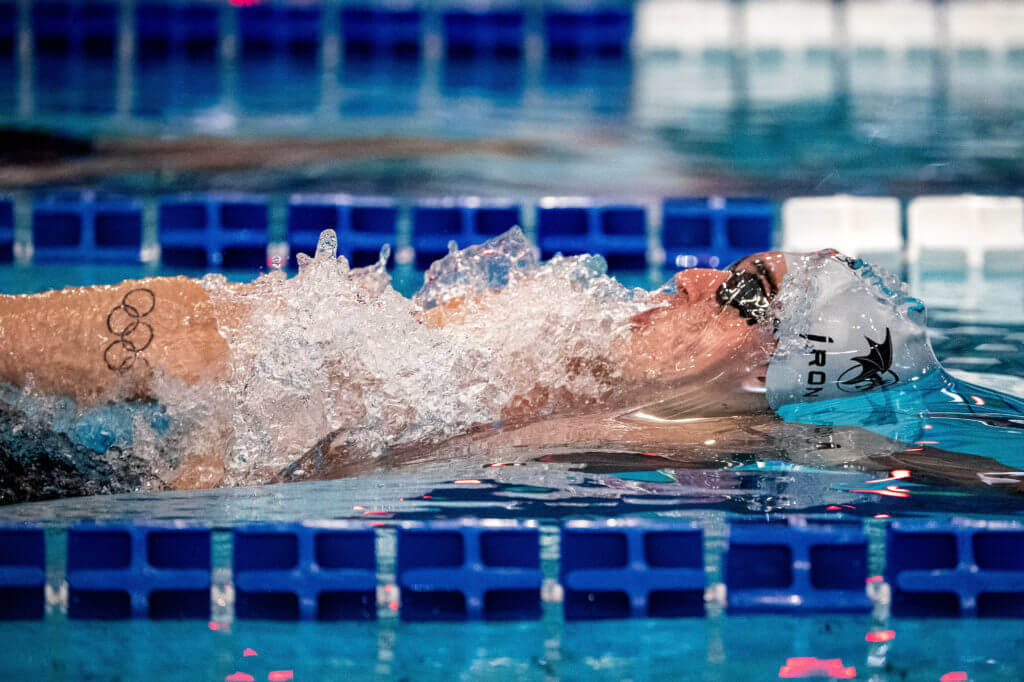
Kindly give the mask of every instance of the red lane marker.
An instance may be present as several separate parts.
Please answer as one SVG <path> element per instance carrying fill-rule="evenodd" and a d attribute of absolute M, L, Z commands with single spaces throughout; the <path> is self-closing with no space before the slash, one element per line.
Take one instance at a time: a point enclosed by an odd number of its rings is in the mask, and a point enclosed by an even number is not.
<path fill-rule="evenodd" d="M 946 673 L 940 677 L 940 682 L 966 682 L 968 678 L 966 671 L 952 671 Z"/>
<path fill-rule="evenodd" d="M 865 636 L 865 641 L 870 642 L 884 642 L 892 640 L 895 636 L 895 632 L 892 630 L 884 630 L 886 631 L 868 632 Z"/>
<path fill-rule="evenodd" d="M 883 580 L 883 576 L 879 575 L 875 575 L 873 576 L 869 576 L 866 580 L 867 583 L 876 582 L 882 582 Z"/>
<path fill-rule="evenodd" d="M 254 682 L 254 678 L 252 675 L 242 672 L 238 671 L 225 677 L 225 682 Z"/>
<path fill-rule="evenodd" d="M 270 671 L 268 675 L 268 680 L 271 682 L 284 682 L 293 679 L 293 670 L 278 670 L 276 671 Z"/>
<path fill-rule="evenodd" d="M 779 673 L 779 678 L 827 677 L 833 679 L 852 679 L 856 677 L 856 668 L 844 666 L 841 659 L 818 659 L 814 657 L 798 657 L 787 659 L 786 664 L 781 667 Z"/>
<path fill-rule="evenodd" d="M 243 652 L 243 657 L 256 656 L 258 655 L 256 651 L 251 648 L 246 648 Z"/>
<path fill-rule="evenodd" d="M 880 519 L 886 519 L 891 518 L 889 514 L 877 514 L 873 516 L 875 517 L 873 518 Z"/>

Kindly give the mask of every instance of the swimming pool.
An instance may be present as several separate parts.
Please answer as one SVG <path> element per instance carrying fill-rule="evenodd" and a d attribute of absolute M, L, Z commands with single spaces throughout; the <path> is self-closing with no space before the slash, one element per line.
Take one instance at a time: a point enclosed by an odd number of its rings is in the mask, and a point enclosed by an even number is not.
<path fill-rule="evenodd" d="M 380 462 L 338 480 L 201 491 L 126 494 L 0 506 L 0 522 L 39 524 L 46 529 L 47 616 L 38 622 L 0 622 L 0 666 L 15 677 L 62 679 L 331 679 L 341 677 L 499 679 L 775 679 L 788 676 L 890 680 L 1024 679 L 1020 620 L 889 617 L 884 606 L 873 613 L 840 615 L 743 615 L 724 612 L 722 557 L 732 521 L 821 515 L 863 520 L 868 540 L 870 577 L 884 572 L 885 528 L 895 519 L 966 517 L 1020 521 L 1024 499 L 991 486 L 939 476 L 870 473 L 831 459 L 815 446 L 832 436 L 832 429 L 747 425 L 757 435 L 741 447 L 697 455 L 694 446 L 658 450 L 573 447 L 454 449 L 400 463 Z M 626 60 L 546 60 L 528 47 L 522 60 L 447 59 L 428 51 L 421 61 L 338 58 L 333 44 L 309 59 L 86 59 L 19 53 L 0 65 L 0 121 L 69 135 L 95 146 L 91 154 L 57 152 L 55 162 L 3 164 L 0 186 L 29 208 L 55 190 L 84 188 L 150 202 L 184 191 L 251 192 L 276 197 L 269 230 L 280 239 L 286 226 L 280 206 L 290 192 L 390 196 L 406 207 L 431 196 L 503 197 L 530 206 L 546 195 L 628 198 L 649 208 L 647 257 L 661 244 L 661 196 L 754 195 L 773 199 L 844 192 L 910 197 L 948 192 L 1018 193 L 1022 185 L 1019 82 L 1024 66 L 1018 54 L 929 45 L 896 52 L 871 46 L 849 49 L 702 48 L 674 55 L 648 53 Z M 464 517 L 539 521 L 543 608 L 539 620 L 516 623 L 412 623 L 400 621 L 396 585 L 396 525 Z M 235 619 L 231 529 L 252 522 L 291 522 L 309 519 L 351 519 L 376 524 L 376 623 L 281 623 Z M 97 622 L 68 619 L 66 528 L 80 521 L 172 521 L 212 526 L 212 598 L 210 620 Z M 704 618 L 566 621 L 559 583 L 559 535 L 564 521 L 576 519 L 694 522 L 702 528 L 709 601 Z M 929 305 L 929 334 L 939 360 L 962 379 L 1024 396 L 1024 273 L 923 267 L 914 274 L 914 293 Z M 0 292 L 19 293 L 154 274 L 203 273 L 165 264 L 25 263 L 0 266 Z M 651 289 L 672 276 L 672 266 L 651 258 L 641 269 L 615 268 L 620 281 Z M 423 281 L 414 256 L 392 268 L 396 289 L 409 296 Z M 195 136 L 227 158 L 179 161 Z M 18 219 L 16 241 L 32 244 L 31 219 Z M 415 229 L 398 224 L 399 247 L 412 245 Z M 145 212 L 144 237 L 156 242 L 153 215 Z M 1019 462 L 1013 438 L 999 459 Z M 156 156 L 169 165 L 156 172 L 147 166 Z M 252 278 L 254 269 L 228 273 L 232 279 Z"/>

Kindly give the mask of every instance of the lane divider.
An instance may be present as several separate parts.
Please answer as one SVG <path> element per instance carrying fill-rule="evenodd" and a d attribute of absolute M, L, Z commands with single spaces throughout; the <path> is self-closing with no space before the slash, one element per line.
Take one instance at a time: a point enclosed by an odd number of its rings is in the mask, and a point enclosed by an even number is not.
<path fill-rule="evenodd" d="M 545 602 L 560 602 L 565 620 L 661 617 L 701 617 L 722 590 L 727 613 L 865 613 L 878 606 L 890 606 L 893 617 L 942 616 L 1024 618 L 1024 522 L 971 520 L 898 520 L 887 525 L 885 578 L 869 575 L 869 541 L 859 520 L 797 516 L 778 521 L 733 520 L 728 526 L 721 584 L 707 584 L 715 569 L 706 562 L 704 528 L 695 522 L 657 519 L 621 519 L 565 522 L 558 529 L 558 556 L 553 556 L 537 521 L 483 520 L 471 519 L 399 523 L 389 526 L 353 521 L 250 524 L 232 530 L 231 593 L 211 586 L 211 528 L 181 523 L 81 523 L 67 530 L 68 617 L 75 619 L 174 618 L 210 619 L 212 601 L 232 603 L 236 619 L 312 620 L 373 620 L 384 605 L 405 620 L 528 620 L 542 617 Z M 44 531 L 29 525 L 0 525 L 0 620 L 41 619 L 47 609 Z M 396 551 L 380 550 L 392 541 Z"/>

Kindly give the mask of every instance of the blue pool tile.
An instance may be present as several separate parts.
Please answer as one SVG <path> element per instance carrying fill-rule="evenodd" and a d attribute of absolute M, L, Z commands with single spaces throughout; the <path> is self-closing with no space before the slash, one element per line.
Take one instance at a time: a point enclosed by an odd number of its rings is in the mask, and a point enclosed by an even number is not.
<path fill-rule="evenodd" d="M 33 258 L 38 262 L 65 263 L 96 262 L 121 263 L 140 263 L 142 244 L 142 204 L 141 200 L 98 196 L 90 192 L 77 193 L 62 193 L 40 196 L 34 201 L 32 218 L 33 238 Z"/>
<path fill-rule="evenodd" d="M 397 205 L 392 199 L 381 197 L 355 197 L 347 195 L 292 195 L 290 202 L 287 224 L 287 239 L 292 259 L 299 253 L 314 256 L 320 233 L 326 229 L 334 229 L 338 238 L 338 253 L 345 256 L 354 268 L 377 263 L 381 247 L 386 244 L 395 245 L 397 241 Z"/>
<path fill-rule="evenodd" d="M 544 198 L 537 208 L 537 234 L 542 257 L 546 259 L 559 252 L 565 255 L 592 253 L 604 255 L 612 269 L 619 267 L 633 269 L 646 267 L 647 227 L 646 210 L 642 205 L 623 203 L 609 203 L 578 199 Z"/>
<path fill-rule="evenodd" d="M 249 58 L 286 54 L 294 56 L 313 57 L 318 53 L 321 35 L 320 26 L 322 11 L 320 6 L 313 5 L 254 4 L 239 8 L 239 31 L 243 56 Z"/>
<path fill-rule="evenodd" d="M 210 533 L 208 529 L 194 526 L 146 524 L 98 524 L 86 523 L 69 528 L 67 543 L 67 579 L 69 587 L 68 617 L 88 619 L 121 619 L 130 617 L 208 619 L 210 611 L 211 562 Z"/>
<path fill-rule="evenodd" d="M 235 613 L 238 618 L 284 620 L 365 620 L 376 618 L 376 555 L 373 529 L 363 524 L 339 522 L 318 524 L 260 524 L 235 529 L 233 571 L 236 592 Z"/>
<path fill-rule="evenodd" d="M 913 617 L 932 616 L 952 617 L 961 616 L 1024 618 L 1024 524 L 1013 522 L 985 521 L 955 519 L 951 521 L 933 521 L 915 520 L 894 522 L 888 527 L 886 580 L 892 590 L 892 615 Z"/>
<path fill-rule="evenodd" d="M 541 584 L 539 532 L 535 523 L 495 522 L 459 522 L 440 521 L 425 523 L 408 523 L 398 528 L 397 577 L 401 593 L 400 615 L 405 620 L 515 620 L 540 618 L 541 612 L 540 590 Z"/>
<path fill-rule="evenodd" d="M 412 209 L 413 234 L 412 240 L 416 255 L 417 268 L 426 269 L 433 262 L 447 254 L 449 242 L 453 240 L 463 247 L 481 243 L 520 224 L 520 207 L 511 201 L 471 198 L 458 200 L 452 199 L 438 199 L 419 201 Z"/>
<path fill-rule="evenodd" d="M 252 195 L 224 194 L 184 195 L 162 198 L 159 207 L 159 237 L 162 264 L 173 267 L 243 269 L 255 269 L 267 266 L 268 224 L 268 205 L 263 197 Z"/>
<path fill-rule="evenodd" d="M 344 52 L 349 56 L 371 56 L 376 55 L 402 57 L 418 57 L 421 51 L 422 41 L 422 11 L 417 8 L 394 8 L 366 5 L 348 5 L 341 10 L 341 33 Z"/>
<path fill-rule="evenodd" d="M 220 36 L 220 8 L 213 3 L 141 2 L 136 6 L 135 21 L 135 32 L 138 54 L 142 59 L 163 58 L 178 55 L 194 58 L 212 59 L 216 57 Z"/>
<path fill-rule="evenodd" d="M 39 619 L 43 617 L 45 602 L 45 543 L 42 529 L 24 525 L 0 525 L 0 620 L 22 620 Z"/>
<path fill-rule="evenodd" d="M 605 522 L 571 521 L 561 528 L 561 580 L 564 591 L 564 610 L 566 619 L 703 616 L 705 583 L 702 530 L 695 525 L 686 523 L 671 524 L 632 520 Z"/>
<path fill-rule="evenodd" d="M 544 16 L 544 33 L 549 57 L 559 59 L 589 57 L 621 58 L 629 55 L 633 26 L 633 12 L 631 7 L 621 6 L 596 5 L 587 7 L 553 7 L 546 10 Z"/>
<path fill-rule="evenodd" d="M 859 522 L 825 521 L 795 518 L 789 522 L 735 522 L 730 524 L 728 546 L 724 559 L 724 569 L 729 612 L 868 612 L 871 607 L 865 588 L 868 571 L 868 555 L 867 538 Z"/>
<path fill-rule="evenodd" d="M 117 3 L 104 1 L 88 2 L 72 2 L 46 1 L 34 3 L 32 7 L 32 28 L 34 39 L 34 48 L 37 52 L 52 54 L 68 54 L 73 52 L 90 56 L 113 57 L 118 41 L 118 23 L 119 7 Z"/>
<path fill-rule="evenodd" d="M 666 199 L 663 204 L 661 238 L 666 257 L 668 267 L 723 267 L 743 256 L 771 249 L 775 220 L 775 206 L 767 200 L 752 198 L 678 198 Z"/>
<path fill-rule="evenodd" d="M 524 29 L 525 23 L 523 10 L 514 8 L 486 8 L 468 7 L 450 9 L 442 14 L 442 26 L 446 52 L 450 57 L 518 57 L 522 55 L 524 43 Z"/>

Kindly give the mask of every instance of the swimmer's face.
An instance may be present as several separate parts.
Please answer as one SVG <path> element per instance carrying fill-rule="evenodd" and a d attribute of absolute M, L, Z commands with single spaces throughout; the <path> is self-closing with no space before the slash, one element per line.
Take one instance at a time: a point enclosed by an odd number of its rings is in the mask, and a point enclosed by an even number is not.
<path fill-rule="evenodd" d="M 660 296 L 659 305 L 635 317 L 629 352 L 631 378 L 672 382 L 683 377 L 702 376 L 715 383 L 757 381 L 763 378 L 773 343 L 770 331 L 770 304 L 779 290 L 786 268 L 783 253 L 767 252 L 746 257 L 724 270 L 690 269 L 675 274 L 676 293 Z"/>

